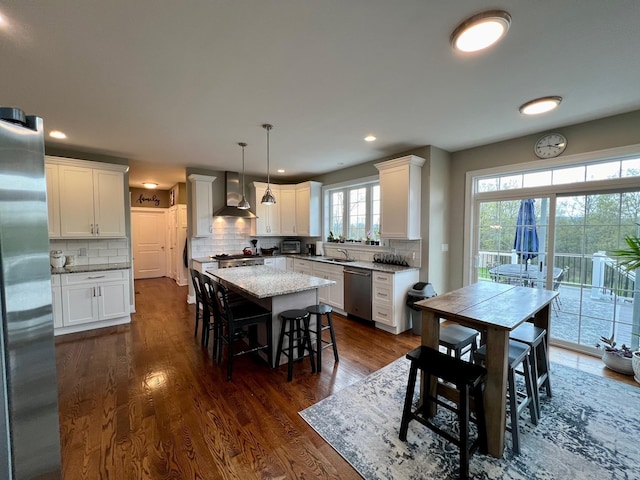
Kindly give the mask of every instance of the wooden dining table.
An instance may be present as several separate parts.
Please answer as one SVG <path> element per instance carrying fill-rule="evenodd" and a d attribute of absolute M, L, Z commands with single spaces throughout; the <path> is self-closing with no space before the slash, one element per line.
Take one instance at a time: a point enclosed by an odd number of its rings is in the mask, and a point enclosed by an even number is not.
<path fill-rule="evenodd" d="M 507 381 L 509 344 L 509 333 L 519 325 L 533 317 L 534 324 L 549 331 L 550 323 L 550 304 L 559 292 L 492 282 L 479 282 L 444 294 L 419 301 L 414 304 L 422 310 L 422 345 L 437 349 L 439 345 L 440 320 L 445 319 L 486 333 L 487 353 L 485 363 L 487 374 L 484 397 L 485 416 L 487 428 L 487 445 L 489 454 L 499 458 L 503 455 L 506 423 Z M 429 387 L 433 395 L 436 393 L 437 384 L 434 380 Z M 423 389 L 428 387 L 422 383 Z"/>

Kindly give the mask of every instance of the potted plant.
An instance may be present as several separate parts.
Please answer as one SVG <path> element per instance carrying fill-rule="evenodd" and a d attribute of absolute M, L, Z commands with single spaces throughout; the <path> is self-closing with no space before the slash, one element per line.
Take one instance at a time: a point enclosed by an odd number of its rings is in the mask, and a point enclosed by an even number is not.
<path fill-rule="evenodd" d="M 613 335 L 609 338 L 602 336 L 600 340 L 604 345 L 603 347 L 599 342 L 595 345 L 598 349 L 603 348 L 603 352 L 602 359 L 606 367 L 618 372 L 629 375 L 633 373 L 632 360 L 633 356 L 630 348 L 623 344 L 618 348 Z"/>
<path fill-rule="evenodd" d="M 627 244 L 627 248 L 615 250 L 611 252 L 612 255 L 618 257 L 618 265 L 623 267 L 628 271 L 633 271 L 640 268 L 640 237 L 628 235 L 625 238 L 625 243 Z M 632 367 L 635 380 L 640 384 L 640 350 L 632 351 Z M 638 334 L 634 333 L 634 335 L 639 336 Z"/>

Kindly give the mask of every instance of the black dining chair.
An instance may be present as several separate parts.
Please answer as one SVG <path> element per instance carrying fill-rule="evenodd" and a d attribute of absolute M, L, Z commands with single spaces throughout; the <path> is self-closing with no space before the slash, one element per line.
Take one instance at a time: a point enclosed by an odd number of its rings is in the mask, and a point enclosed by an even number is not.
<path fill-rule="evenodd" d="M 217 331 L 214 336 L 218 339 L 216 349 L 213 354 L 218 364 L 222 363 L 223 344 L 227 344 L 227 381 L 232 380 L 233 361 L 235 356 L 256 352 L 262 350 L 266 350 L 268 366 L 272 366 L 272 311 L 247 300 L 237 303 L 230 304 L 228 288 L 218 282 L 210 281 L 213 293 L 213 304 L 215 308 Z M 266 339 L 264 344 L 259 344 L 257 327 L 262 324 L 266 325 Z M 246 337 L 249 341 L 248 348 L 236 351 L 235 344 Z"/>
<path fill-rule="evenodd" d="M 202 317 L 203 325 L 203 335 L 201 341 L 202 345 L 204 341 L 204 326 L 208 321 L 210 314 L 206 300 L 203 296 L 203 277 L 201 273 L 194 269 L 190 269 L 190 273 L 195 293 L 195 325 L 194 336 L 197 336 L 200 319 Z"/>

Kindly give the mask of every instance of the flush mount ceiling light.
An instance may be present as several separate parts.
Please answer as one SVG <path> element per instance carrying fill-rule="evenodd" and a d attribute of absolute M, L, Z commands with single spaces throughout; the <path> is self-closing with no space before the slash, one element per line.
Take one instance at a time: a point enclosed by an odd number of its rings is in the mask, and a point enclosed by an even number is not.
<path fill-rule="evenodd" d="M 266 130 L 267 134 L 267 187 L 263 196 L 261 200 L 261 204 L 266 205 L 272 205 L 276 204 L 276 200 L 270 188 L 269 163 L 269 133 L 273 126 L 269 124 L 263 124 L 262 127 Z"/>
<path fill-rule="evenodd" d="M 376 140 L 377 137 L 373 135 L 370 134 L 365 137 L 364 136 L 364 140 L 368 142 L 372 142 Z"/>
<path fill-rule="evenodd" d="M 506 11 L 494 10 L 481 13 L 473 16 L 461 23 L 453 32 L 450 38 L 451 45 L 456 50 L 467 53 L 482 50 L 492 45 L 501 39 L 507 32 L 510 26 L 511 21 L 511 17 Z"/>
<path fill-rule="evenodd" d="M 526 115 L 535 115 L 545 113 L 554 109 L 561 103 L 563 97 L 555 96 L 548 96 L 533 100 L 522 105 L 519 108 L 520 113 Z"/>
<path fill-rule="evenodd" d="M 242 149 L 242 198 L 238 204 L 236 208 L 243 210 L 247 210 L 250 208 L 250 204 L 245 196 L 245 159 L 244 150 L 248 143 L 242 142 L 237 143 Z"/>
<path fill-rule="evenodd" d="M 285 173 L 285 170 L 283 169 L 278 169 L 277 172 L 280 173 Z"/>
<path fill-rule="evenodd" d="M 55 130 L 54 130 L 49 133 L 50 137 L 58 139 L 66 139 L 67 137 L 65 133 L 61 131 Z"/>
<path fill-rule="evenodd" d="M 142 184 L 145 188 L 150 189 L 156 189 L 158 185 L 157 183 L 151 182 L 145 182 Z"/>

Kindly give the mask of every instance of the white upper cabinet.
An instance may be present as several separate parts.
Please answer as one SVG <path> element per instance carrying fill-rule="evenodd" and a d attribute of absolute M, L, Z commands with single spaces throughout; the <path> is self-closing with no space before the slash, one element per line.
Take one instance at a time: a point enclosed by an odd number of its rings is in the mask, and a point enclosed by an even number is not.
<path fill-rule="evenodd" d="M 296 226 L 296 190 L 294 186 L 289 186 L 281 185 L 279 189 L 280 194 L 277 200 L 280 205 L 280 233 L 283 235 L 297 235 Z"/>
<path fill-rule="evenodd" d="M 129 168 L 125 166 L 51 157 L 47 157 L 47 185 L 49 216 L 49 233 L 52 238 L 92 238 L 97 237 L 116 238 L 125 236 L 125 198 L 124 173 Z"/>
<path fill-rule="evenodd" d="M 192 236 L 197 237 L 208 237 L 212 235 L 213 231 L 213 196 L 212 185 L 216 177 L 192 174 L 188 178 L 191 183 L 192 199 L 191 203 L 192 217 Z"/>
<path fill-rule="evenodd" d="M 419 157 L 411 155 L 376 164 L 375 165 L 379 172 L 381 196 L 381 237 L 393 239 L 421 239 L 420 223 L 422 170 L 425 160 Z"/>
<path fill-rule="evenodd" d="M 48 214 L 48 234 L 49 238 L 60 238 L 60 208 L 59 185 L 59 174 L 58 165 L 46 163 L 45 167 L 47 196 Z"/>
<path fill-rule="evenodd" d="M 296 199 L 295 203 L 296 207 L 296 234 L 302 236 L 321 236 L 321 188 L 322 184 L 318 182 L 309 181 L 296 185 Z"/>
<path fill-rule="evenodd" d="M 308 181 L 297 185 L 275 185 L 271 184 L 271 188 L 276 198 L 276 205 L 267 206 L 259 204 L 267 185 L 266 183 L 254 182 L 254 194 L 253 203 L 257 217 L 255 235 L 321 236 L 321 183 Z"/>
<path fill-rule="evenodd" d="M 262 205 L 260 201 L 267 187 L 267 183 L 257 182 L 253 182 L 253 194 L 252 203 L 257 217 L 255 221 L 255 235 L 266 236 L 278 236 L 281 234 L 280 227 L 281 220 L 280 209 L 281 202 L 280 189 L 278 185 L 271 184 L 270 187 L 272 192 L 276 199 L 276 204 L 272 205 Z"/>

